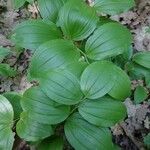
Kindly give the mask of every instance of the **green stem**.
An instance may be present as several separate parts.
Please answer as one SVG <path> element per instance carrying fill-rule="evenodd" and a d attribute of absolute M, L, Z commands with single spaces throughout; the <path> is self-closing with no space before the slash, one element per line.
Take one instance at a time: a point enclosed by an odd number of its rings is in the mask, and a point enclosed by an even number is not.
<path fill-rule="evenodd" d="M 78 49 L 79 52 L 84 56 L 85 60 L 88 64 L 90 64 L 86 55 L 82 50 Z"/>

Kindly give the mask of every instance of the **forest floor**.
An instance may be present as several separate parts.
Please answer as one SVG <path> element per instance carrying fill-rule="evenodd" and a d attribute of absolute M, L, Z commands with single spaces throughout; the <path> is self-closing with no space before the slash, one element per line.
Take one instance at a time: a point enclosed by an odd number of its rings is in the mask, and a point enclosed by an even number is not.
<path fill-rule="evenodd" d="M 31 54 L 29 50 L 21 51 L 19 49 L 15 50 L 14 46 L 10 39 L 12 31 L 16 24 L 28 18 L 36 18 L 38 14 L 36 7 L 32 5 L 29 5 L 25 8 L 19 9 L 21 10 L 14 11 L 10 0 L 0 0 L 0 46 L 6 47 L 12 50 L 13 54 L 5 59 L 5 62 L 9 64 L 16 69 L 18 73 L 16 77 L 12 78 L 8 78 L 0 77 L 0 93 L 3 93 L 9 91 L 23 92 L 31 86 L 32 84 L 27 81 L 26 76 L 26 71 L 30 62 Z M 112 128 L 113 139 L 115 143 L 119 145 L 123 150 L 145 150 L 143 141 L 143 137 L 150 132 L 150 100 L 145 101 L 141 104 L 135 105 L 132 101 L 132 97 L 126 100 L 125 103 L 127 107 L 128 111 L 128 116 L 126 120 Z M 144 51 L 142 50 L 150 51 L 150 34 L 146 32 L 146 31 L 150 25 L 150 0 L 137 0 L 137 4 L 135 8 L 127 12 L 120 15 L 112 16 L 111 19 L 118 21 L 128 27 L 131 31 L 133 35 L 134 39 L 133 48 L 134 46 L 134 51 Z M 132 81 L 132 85 L 133 91 L 138 84 L 143 85 L 143 81 L 142 80 L 138 81 Z M 22 148 L 17 148 L 20 150 L 24 150 L 27 148 L 23 148 L 24 142 Z"/>

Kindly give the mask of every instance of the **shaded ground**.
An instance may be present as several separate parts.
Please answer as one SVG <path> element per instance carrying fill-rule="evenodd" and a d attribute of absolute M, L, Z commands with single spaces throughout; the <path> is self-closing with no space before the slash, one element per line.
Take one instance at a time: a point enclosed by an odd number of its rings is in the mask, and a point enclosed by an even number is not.
<path fill-rule="evenodd" d="M 20 52 L 18 48 L 16 53 L 14 50 L 14 46 L 9 39 L 13 28 L 17 23 L 28 18 L 32 17 L 36 18 L 36 12 L 37 12 L 35 8 L 31 6 L 27 9 L 22 9 L 18 11 L 14 11 L 10 2 L 6 0 L 1 0 L 0 3 L 0 46 L 8 47 L 13 51 L 13 55 L 9 56 L 5 61 L 13 67 L 18 70 L 18 75 L 14 78 L 6 78 L 0 77 L 0 94 L 9 91 L 17 91 L 22 92 L 26 89 L 32 85 L 26 81 L 26 72 L 31 55 L 29 51 Z M 121 146 L 122 150 L 144 150 L 143 138 L 150 130 L 150 102 L 144 102 L 143 104 L 133 105 L 132 98 L 125 101 L 126 105 L 128 109 L 128 118 L 123 122 L 116 126 L 112 128 L 113 138 L 114 142 Z M 120 22 L 130 28 L 132 33 L 134 37 L 134 50 L 141 51 L 145 50 L 150 51 L 150 34 L 147 33 L 146 30 L 150 25 L 150 0 L 137 0 L 137 6 L 132 10 L 126 13 L 125 13 L 111 17 L 111 18 Z M 26 143 L 22 142 L 18 149 L 29 149 Z M 143 84 L 143 81 L 133 81 L 133 91 L 138 84 Z"/>

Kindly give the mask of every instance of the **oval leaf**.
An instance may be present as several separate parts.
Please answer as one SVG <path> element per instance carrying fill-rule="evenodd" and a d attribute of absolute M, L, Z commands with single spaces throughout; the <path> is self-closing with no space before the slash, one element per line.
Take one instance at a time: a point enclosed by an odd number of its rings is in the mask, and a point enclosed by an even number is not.
<path fill-rule="evenodd" d="M 16 129 L 18 136 L 27 141 L 38 141 L 50 136 L 51 135 L 53 134 L 53 131 L 51 126 L 47 124 L 40 123 L 36 121 L 32 118 L 30 118 L 30 114 L 27 113 L 29 112 L 23 112 L 20 117 L 20 119 L 17 124 Z"/>
<path fill-rule="evenodd" d="M 123 99 L 129 95 L 130 93 L 130 82 L 129 78 L 125 73 L 125 72 L 118 67 L 116 66 L 112 63 L 108 61 L 101 61 L 90 64 L 86 69 L 85 69 L 81 77 L 81 88 L 86 98 L 92 99 L 96 99 L 103 96 L 108 93 L 113 97 L 117 99 Z"/>
<path fill-rule="evenodd" d="M 125 118 L 126 114 L 126 108 L 124 104 L 122 102 L 116 101 L 113 99 L 109 97 L 103 97 L 96 100 L 87 100 L 81 104 L 79 106 L 79 112 L 82 116 L 85 119 L 89 122 L 95 125 L 99 126 L 110 127 L 121 121 Z"/>
<path fill-rule="evenodd" d="M 11 129 L 13 125 L 13 118 L 14 116 L 13 109 L 11 105 L 7 99 L 1 95 L 0 96 L 0 150 L 12 150 L 14 139 L 14 134 Z"/>
<path fill-rule="evenodd" d="M 15 120 L 19 118 L 22 111 L 22 108 L 20 103 L 22 96 L 21 94 L 14 92 L 7 92 L 2 95 L 4 96 L 8 99 L 12 106 L 14 111 L 14 118 Z"/>
<path fill-rule="evenodd" d="M 111 80 L 112 76 L 112 67 L 113 69 L 112 63 L 106 61 L 102 61 L 100 62 L 96 62 L 89 65 L 84 71 L 81 77 L 81 88 L 86 98 L 95 99 L 96 99 L 103 96 L 110 91 L 114 84 L 113 80 Z"/>
<path fill-rule="evenodd" d="M 113 145 L 111 137 L 111 133 L 110 132 L 107 128 L 103 128 L 95 126 L 91 124 L 86 121 L 77 113 L 71 116 L 65 124 L 65 134 L 67 139 L 72 146 L 77 150 L 92 150 L 93 148 L 99 150 L 114 150 Z"/>
<path fill-rule="evenodd" d="M 51 71 L 46 74 L 44 74 L 43 78 L 40 79 L 40 86 L 42 90 L 46 93 L 48 97 L 61 104 L 70 105 L 77 104 L 82 99 L 83 95 L 80 89 L 80 86 L 78 80 L 73 74 L 68 71 L 62 70 L 54 70 L 56 71 Z"/>
<path fill-rule="evenodd" d="M 39 87 L 29 88 L 24 94 L 21 103 L 24 110 L 24 111 L 28 111 L 28 114 L 29 112 L 31 118 L 35 118 L 33 119 L 40 123 L 51 124 L 55 124 L 59 123 L 63 121 L 67 118 L 70 113 L 70 107 L 65 105 L 59 104 L 55 102 L 48 97 L 43 93 Z"/>
<path fill-rule="evenodd" d="M 38 4 L 41 16 L 43 17 L 41 18 L 47 19 L 53 22 L 56 22 L 58 15 L 58 13 L 60 9 L 64 4 L 67 0 L 54 0 L 56 1 L 52 0 L 38 0 Z"/>
<path fill-rule="evenodd" d="M 93 32 L 96 27 L 97 21 L 98 23 L 98 17 L 97 19 L 96 13 L 93 8 L 92 8 L 84 3 L 83 1 L 79 0 L 69 0 L 62 8 L 59 13 L 59 17 L 58 24 L 61 28 L 65 36 L 69 39 L 71 39 L 77 41 L 82 40 L 86 38 Z"/>
<path fill-rule="evenodd" d="M 129 30 L 123 26 L 118 23 L 106 23 L 98 28 L 94 33 L 88 40 L 85 47 L 86 53 L 89 58 L 95 60 L 101 60 L 107 58 L 109 58 L 113 56 L 118 56 L 116 55 L 122 54 L 128 50 L 130 45 L 131 45 L 132 40 L 132 36 Z"/>
<path fill-rule="evenodd" d="M 94 4 L 94 6 L 99 13 L 103 13 L 111 15 L 117 14 L 127 11 L 135 5 L 135 4 L 134 0 L 95 0 L 93 6 Z"/>
<path fill-rule="evenodd" d="M 33 57 L 32 58 L 30 66 L 30 74 L 29 76 L 34 78 L 39 77 L 46 72 L 53 69 L 63 68 L 67 65 L 73 62 L 78 61 L 80 57 L 80 53 L 78 52 L 76 47 L 74 46 L 72 42 L 65 40 L 54 40 L 47 42 L 39 47 L 36 51 Z"/>
<path fill-rule="evenodd" d="M 140 52 L 134 55 L 133 57 L 133 61 L 142 66 L 146 68 L 150 69 L 150 52 L 146 51 L 148 52 L 144 51 L 146 52 Z"/>
<path fill-rule="evenodd" d="M 14 29 L 14 33 L 12 37 L 12 39 L 15 43 L 15 44 L 27 49 L 34 50 L 40 46 L 42 44 L 46 42 L 54 39 L 58 39 L 61 38 L 61 34 L 59 30 L 57 29 L 56 25 L 49 21 L 49 23 L 45 22 L 41 20 L 28 20 L 30 21 L 25 21 L 20 24 Z"/>
<path fill-rule="evenodd" d="M 76 76 L 79 80 L 84 70 L 88 65 L 86 62 L 75 62 L 73 63 L 72 63 L 68 65 L 67 65 L 65 69 L 66 69 Z"/>
<path fill-rule="evenodd" d="M 113 80 L 115 84 L 114 85 L 113 87 L 108 94 L 114 98 L 118 100 L 122 100 L 124 101 L 129 95 L 130 97 L 131 91 L 131 82 L 128 75 L 121 69 L 119 67 L 115 66 L 114 65 L 114 70 L 113 68 L 114 74 L 112 71 L 112 75 L 116 75 L 116 78 Z"/>
<path fill-rule="evenodd" d="M 148 96 L 148 92 L 144 87 L 140 86 L 138 86 L 135 91 L 134 94 L 134 102 L 137 104 L 143 102 Z"/>

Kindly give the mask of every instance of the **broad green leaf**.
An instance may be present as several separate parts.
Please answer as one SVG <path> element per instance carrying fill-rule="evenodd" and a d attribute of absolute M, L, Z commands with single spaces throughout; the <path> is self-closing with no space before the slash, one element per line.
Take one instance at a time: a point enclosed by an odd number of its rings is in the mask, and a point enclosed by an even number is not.
<path fill-rule="evenodd" d="M 13 32 L 15 33 L 12 36 L 12 40 L 13 40 L 15 44 L 27 49 L 34 50 L 40 46 L 42 44 L 46 42 L 54 39 L 58 39 L 61 38 L 61 34 L 59 30 L 54 23 L 53 23 L 49 21 L 49 23 L 45 22 L 42 20 L 28 20 L 23 22 L 17 26 L 16 27 Z"/>
<path fill-rule="evenodd" d="M 2 64 L 1 62 L 0 67 L 0 76 L 10 77 L 14 77 L 15 76 L 17 72 L 11 68 L 8 64 Z"/>
<path fill-rule="evenodd" d="M 87 63 L 80 61 L 82 62 L 77 61 L 79 62 L 70 63 L 72 64 L 67 65 L 65 69 L 66 69 L 76 76 L 79 80 L 84 70 L 88 65 Z"/>
<path fill-rule="evenodd" d="M 106 127 L 110 127 L 123 120 L 126 116 L 126 108 L 124 104 L 122 102 L 118 101 L 117 101 L 109 97 L 103 97 L 96 100 L 87 100 L 80 104 L 79 107 L 79 112 L 84 119 L 85 119 L 89 122 L 95 125 L 100 126 Z"/>
<path fill-rule="evenodd" d="M 146 51 L 145 52 L 141 52 L 137 53 L 133 56 L 133 61 L 142 66 L 146 68 L 150 69 L 150 52 Z"/>
<path fill-rule="evenodd" d="M 85 48 L 87 56 L 91 59 L 96 60 L 101 60 L 107 58 L 109 58 L 113 56 L 118 56 L 116 55 L 122 54 L 128 50 L 130 45 L 131 45 L 132 40 L 132 36 L 129 30 L 120 24 L 118 23 L 114 23 L 110 22 L 112 23 L 107 23 L 99 27 L 89 39 L 87 40 Z"/>
<path fill-rule="evenodd" d="M 81 88 L 86 98 L 95 99 L 96 99 L 103 96 L 109 92 L 112 88 L 114 84 L 113 80 L 111 79 L 112 77 L 112 72 L 113 67 L 112 63 L 105 61 L 99 61 L 101 62 L 96 62 L 89 65 L 84 71 L 81 77 Z"/>
<path fill-rule="evenodd" d="M 18 9 L 23 6 L 26 1 L 27 0 L 13 0 L 13 2 L 15 9 Z"/>
<path fill-rule="evenodd" d="M 73 74 L 66 70 L 54 70 L 56 71 L 51 71 L 46 74 L 44 74 L 43 78 L 40 79 L 40 85 L 41 89 L 45 92 L 48 97 L 57 102 L 61 104 L 70 105 L 76 104 L 80 102 L 83 97 L 83 95 L 80 89 L 80 86 L 78 80 Z"/>
<path fill-rule="evenodd" d="M 146 148 L 150 148 L 150 132 L 148 135 L 144 137 L 144 144 L 148 147 Z"/>
<path fill-rule="evenodd" d="M 53 134 L 53 131 L 51 126 L 47 124 L 40 123 L 35 120 L 32 118 L 30 118 L 30 114 L 27 113 L 29 112 L 23 112 L 20 117 L 20 119 L 17 124 L 16 129 L 17 133 L 19 136 L 21 138 L 27 141 L 38 141 L 50 136 Z"/>
<path fill-rule="evenodd" d="M 38 122 L 40 123 L 51 124 L 55 124 L 59 123 L 63 121 L 69 116 L 70 112 L 70 107 L 65 105 L 59 104 L 55 102 L 45 95 L 45 93 L 43 93 L 39 87 L 34 87 L 29 89 L 28 89 L 24 94 L 21 102 L 22 106 L 24 110 L 24 111 L 28 111 L 29 114 L 31 118 L 32 118 Z"/>
<path fill-rule="evenodd" d="M 150 70 L 149 69 L 142 66 L 134 63 L 132 62 L 127 64 L 126 63 L 126 67 L 129 72 L 130 76 L 134 79 L 142 79 L 146 77 L 147 76 L 149 76 L 150 72 Z"/>
<path fill-rule="evenodd" d="M 130 90 L 131 90 L 130 86 L 130 82 L 129 78 L 123 70 L 116 66 L 112 63 L 108 61 L 98 61 L 100 62 L 95 62 L 89 65 L 84 71 L 81 77 L 81 88 L 86 98 L 92 99 L 96 99 L 101 97 L 108 93 L 113 97 L 116 99 L 120 100 L 124 100 L 126 98 L 130 95 Z"/>
<path fill-rule="evenodd" d="M 128 75 L 121 69 L 119 67 L 115 67 L 114 65 L 114 74 L 112 71 L 112 75 L 116 75 L 116 77 L 114 81 L 114 83 L 115 83 L 113 87 L 109 92 L 108 94 L 114 98 L 118 100 L 122 100 L 124 101 L 129 95 L 130 97 L 131 91 L 131 82 Z"/>
<path fill-rule="evenodd" d="M 38 4 L 41 16 L 43 17 L 41 18 L 47 19 L 53 22 L 57 22 L 56 21 L 58 17 L 58 13 L 60 9 L 64 4 L 67 0 L 38 0 Z"/>
<path fill-rule="evenodd" d="M 87 5 L 83 1 L 79 0 L 69 0 L 61 9 L 59 13 L 59 17 L 58 24 L 61 28 L 63 32 L 66 37 L 66 38 L 71 39 L 77 41 L 83 40 L 84 39 L 88 37 L 95 29 L 98 21 L 98 16 L 97 18 L 96 13 L 94 9 Z"/>
<path fill-rule="evenodd" d="M 36 51 L 33 57 L 32 58 L 30 66 L 30 76 L 34 78 L 39 77 L 45 73 L 46 72 L 53 69 L 63 68 L 67 65 L 73 62 L 75 62 L 79 60 L 80 56 L 80 54 L 77 49 L 72 42 L 65 40 L 53 40 L 48 42 L 47 42 L 40 46 Z"/>
<path fill-rule="evenodd" d="M 12 150 L 14 139 L 14 134 L 11 129 L 13 125 L 13 118 L 14 116 L 13 109 L 11 105 L 7 99 L 1 95 L 0 96 L 0 150 Z"/>
<path fill-rule="evenodd" d="M 95 0 L 93 6 L 94 4 L 94 6 L 97 11 L 97 12 L 101 13 L 110 14 L 108 15 L 113 15 L 121 13 L 127 11 L 135 5 L 135 4 L 134 0 Z"/>
<path fill-rule="evenodd" d="M 74 148 L 74 149 L 79 150 L 92 150 L 93 148 L 96 150 L 113 150 L 114 148 L 112 141 L 112 139 L 110 131 L 106 128 L 98 127 L 91 124 L 86 121 L 77 113 L 75 113 L 69 118 L 65 124 L 65 133 L 66 137 L 69 142 Z"/>
<path fill-rule="evenodd" d="M 63 146 L 64 142 L 63 143 L 63 138 L 59 137 L 55 137 L 53 138 L 49 138 L 41 142 L 37 149 L 38 150 L 63 150 Z"/>
<path fill-rule="evenodd" d="M 10 54 L 10 50 L 6 48 L 0 47 L 0 64 L 2 62 L 5 57 L 9 54 Z"/>
<path fill-rule="evenodd" d="M 11 104 L 13 108 L 14 112 L 14 118 L 15 120 L 19 119 L 20 115 L 22 111 L 22 110 L 21 106 L 20 101 L 22 97 L 22 95 L 16 92 L 7 92 L 2 95 L 5 96 Z"/>
<path fill-rule="evenodd" d="M 143 102 L 148 96 L 148 92 L 144 87 L 140 86 L 138 86 L 135 91 L 134 94 L 134 102 L 137 104 Z"/>

